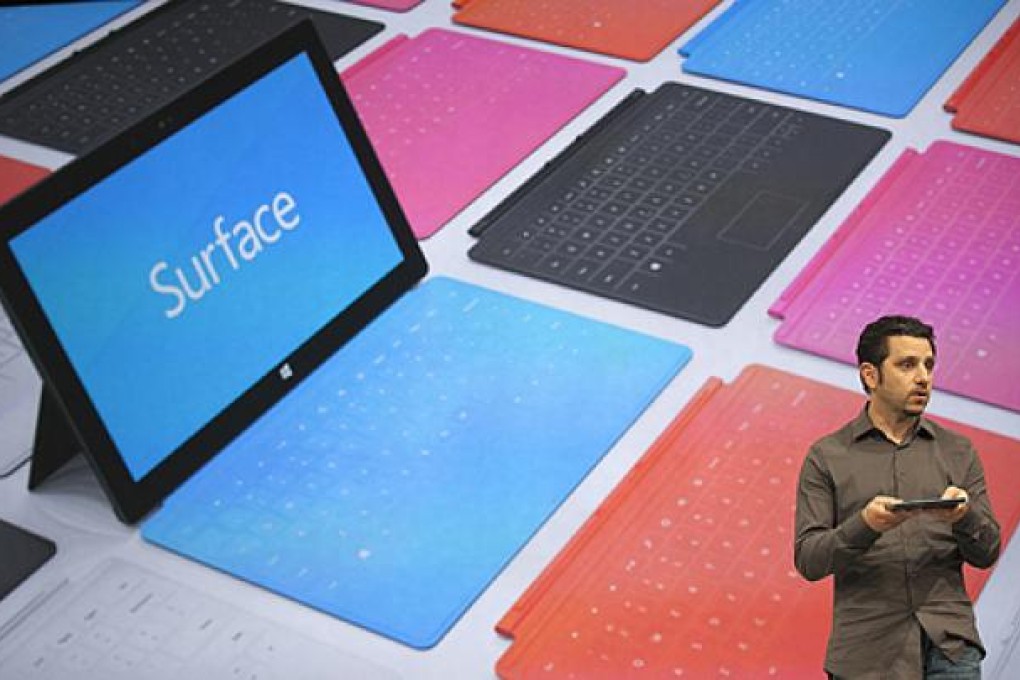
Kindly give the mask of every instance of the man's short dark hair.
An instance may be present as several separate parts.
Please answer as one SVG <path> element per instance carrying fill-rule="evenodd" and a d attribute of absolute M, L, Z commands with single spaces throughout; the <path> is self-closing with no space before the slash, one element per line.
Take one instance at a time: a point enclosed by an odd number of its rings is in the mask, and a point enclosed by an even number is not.
<path fill-rule="evenodd" d="M 925 339 L 929 342 L 933 354 L 936 354 L 936 345 L 933 328 L 916 318 L 907 316 L 891 315 L 882 317 L 868 324 L 861 332 L 856 351 L 858 367 L 867 362 L 879 368 L 889 355 L 888 337 L 905 336 Z M 869 389 L 864 384 L 865 392 Z"/>

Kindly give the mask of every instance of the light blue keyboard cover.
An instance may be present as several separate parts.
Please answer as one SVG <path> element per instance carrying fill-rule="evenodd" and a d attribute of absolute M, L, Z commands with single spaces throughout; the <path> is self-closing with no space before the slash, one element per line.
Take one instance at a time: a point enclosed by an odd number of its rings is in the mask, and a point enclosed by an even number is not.
<path fill-rule="evenodd" d="M 435 277 L 404 296 L 176 492 L 142 528 L 144 539 L 416 648 L 433 647 L 692 356 L 688 348 L 449 279 Z"/>
<path fill-rule="evenodd" d="M 894 117 L 905 117 L 1007 0 L 736 0 L 728 11 L 680 48 L 684 71 Z"/>
<path fill-rule="evenodd" d="M 13 6 L 0 7 L 0 68 L 0 81 L 5 79 L 140 4 L 141 0 L 103 2 L 73 2 L 46 4 L 34 3 L 17 3 Z"/>

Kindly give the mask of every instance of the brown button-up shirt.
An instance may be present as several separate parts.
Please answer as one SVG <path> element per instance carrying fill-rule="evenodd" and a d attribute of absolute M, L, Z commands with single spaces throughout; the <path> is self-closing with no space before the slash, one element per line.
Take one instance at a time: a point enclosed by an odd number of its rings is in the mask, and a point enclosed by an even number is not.
<path fill-rule="evenodd" d="M 856 419 L 812 445 L 801 469 L 797 498 L 794 548 L 796 569 L 810 581 L 834 575 L 834 611 L 825 669 L 836 676 L 854 678 L 920 678 L 922 670 L 920 629 L 951 659 L 968 643 L 981 647 L 970 600 L 963 585 L 962 562 L 986 569 L 997 559 L 1000 547 L 1000 528 L 992 513 L 981 462 L 968 439 L 922 417 L 912 436 L 897 446 L 872 425 L 865 409 Z M 955 524 L 937 521 L 923 513 L 884 533 L 875 532 L 862 520 L 861 511 L 876 494 L 906 499 L 939 497 L 950 484 L 967 491 L 970 510 Z"/>

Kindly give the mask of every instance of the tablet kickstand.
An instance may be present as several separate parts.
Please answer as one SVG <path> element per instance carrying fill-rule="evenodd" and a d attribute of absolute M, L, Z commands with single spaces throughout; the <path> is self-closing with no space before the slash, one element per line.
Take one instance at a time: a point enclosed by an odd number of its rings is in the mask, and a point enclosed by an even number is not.
<path fill-rule="evenodd" d="M 44 385 L 41 393 L 38 420 L 36 425 L 35 440 L 30 465 L 28 488 L 35 491 L 45 480 L 60 469 L 77 454 L 82 451 L 82 446 L 48 387 Z"/>

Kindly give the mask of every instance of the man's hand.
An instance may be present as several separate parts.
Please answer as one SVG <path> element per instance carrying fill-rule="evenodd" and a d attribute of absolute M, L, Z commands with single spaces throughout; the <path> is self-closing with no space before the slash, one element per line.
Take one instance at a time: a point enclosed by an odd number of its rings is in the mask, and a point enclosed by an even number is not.
<path fill-rule="evenodd" d="M 893 512 L 891 506 L 902 501 L 902 499 L 880 495 L 873 498 L 861 512 L 863 521 L 874 531 L 882 533 L 898 526 L 918 512 L 917 510 Z"/>
<path fill-rule="evenodd" d="M 964 498 L 965 502 L 953 508 L 933 510 L 929 513 L 934 520 L 952 523 L 956 523 L 967 513 L 969 505 L 969 498 L 966 491 L 954 486 L 948 486 L 942 495 L 941 498 Z"/>

